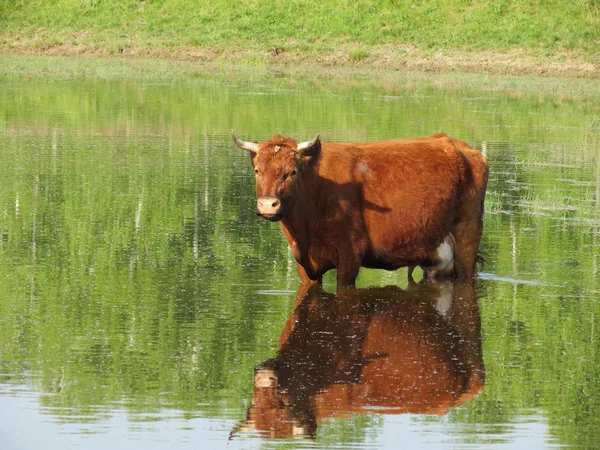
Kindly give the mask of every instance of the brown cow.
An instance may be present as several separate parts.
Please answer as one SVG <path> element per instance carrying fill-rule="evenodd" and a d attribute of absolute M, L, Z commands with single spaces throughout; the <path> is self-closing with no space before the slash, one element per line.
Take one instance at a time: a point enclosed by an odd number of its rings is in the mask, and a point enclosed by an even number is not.
<path fill-rule="evenodd" d="M 477 395 L 484 386 L 484 369 L 482 356 L 479 312 L 475 290 L 472 285 L 446 281 L 438 283 L 410 284 L 406 291 L 394 286 L 347 291 L 337 296 L 323 292 L 319 286 L 302 285 L 297 296 L 296 306 L 282 332 L 276 357 L 261 364 L 255 371 L 253 400 L 246 419 L 232 432 L 232 436 L 241 431 L 256 430 L 266 437 L 287 437 L 300 434 L 314 437 L 320 420 L 331 417 L 378 412 L 388 414 L 412 413 L 441 415 Z"/>
<path fill-rule="evenodd" d="M 476 276 L 476 259 L 483 226 L 482 217 L 488 173 L 487 159 L 462 141 L 440 134 L 427 137 L 376 143 L 346 144 L 321 142 L 318 135 L 314 140 L 298 144 L 293 139 L 276 136 L 260 143 L 241 141 L 232 133 L 236 146 L 249 151 L 256 176 L 257 213 L 266 219 L 280 222 L 285 236 L 297 262 L 302 282 L 320 282 L 324 273 L 336 267 L 338 286 L 353 286 L 361 266 L 392 270 L 406 266 L 433 267 L 437 262 L 430 260 L 450 233 L 455 239 L 452 275 L 464 279 Z"/>

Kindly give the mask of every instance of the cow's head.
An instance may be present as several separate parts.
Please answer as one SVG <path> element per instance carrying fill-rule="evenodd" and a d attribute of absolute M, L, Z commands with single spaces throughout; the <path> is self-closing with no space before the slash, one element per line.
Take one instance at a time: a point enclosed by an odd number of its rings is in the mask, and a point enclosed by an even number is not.
<path fill-rule="evenodd" d="M 239 148 L 249 151 L 256 179 L 257 209 L 257 214 L 268 220 L 279 221 L 288 214 L 296 200 L 296 193 L 303 177 L 320 149 L 319 134 L 312 140 L 298 144 L 295 140 L 277 135 L 271 139 L 260 143 L 241 141 L 232 131 L 232 136 L 235 143 Z"/>
<path fill-rule="evenodd" d="M 276 359 L 269 359 L 255 369 L 253 398 L 245 421 L 240 422 L 231 432 L 230 439 L 234 438 L 237 434 L 252 431 L 258 432 L 261 436 L 269 438 L 310 437 L 314 437 L 316 430 L 316 421 L 312 418 L 305 418 L 303 414 L 299 414 L 297 401 L 285 387 L 281 385 L 278 373 Z"/>

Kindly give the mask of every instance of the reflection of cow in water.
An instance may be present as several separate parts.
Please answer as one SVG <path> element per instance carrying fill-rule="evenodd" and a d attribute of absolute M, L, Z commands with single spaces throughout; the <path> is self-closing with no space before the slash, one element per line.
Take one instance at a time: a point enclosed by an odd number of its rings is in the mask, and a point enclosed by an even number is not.
<path fill-rule="evenodd" d="M 475 289 L 470 285 L 448 283 L 411 284 L 406 291 L 394 286 L 345 291 L 342 297 L 323 292 L 320 287 L 301 287 L 297 297 L 295 309 L 282 331 L 276 357 L 264 362 L 255 371 L 253 400 L 246 420 L 232 433 L 253 428 L 269 437 L 286 437 L 295 434 L 315 436 L 318 421 L 328 417 L 370 412 L 436 414 L 445 414 L 449 409 L 475 397 L 483 387 L 484 381 L 479 315 Z"/>

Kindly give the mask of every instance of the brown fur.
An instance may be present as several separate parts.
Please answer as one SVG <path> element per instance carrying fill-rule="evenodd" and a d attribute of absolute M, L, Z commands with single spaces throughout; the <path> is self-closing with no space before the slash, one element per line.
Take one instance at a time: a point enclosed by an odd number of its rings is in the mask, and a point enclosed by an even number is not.
<path fill-rule="evenodd" d="M 484 381 L 479 312 L 475 290 L 472 284 L 446 283 L 413 285 L 406 290 L 393 286 L 346 291 L 343 295 L 326 294 L 317 286 L 301 288 L 297 295 L 296 307 L 281 334 L 277 356 L 261 365 L 256 371 L 253 399 L 247 420 L 239 429 L 251 428 L 265 431 L 272 437 L 287 437 L 295 432 L 314 437 L 319 422 L 329 417 L 368 413 L 377 408 L 388 414 L 410 413 L 423 414 L 445 414 L 452 408 L 474 398 L 483 389 Z M 442 313 L 437 308 L 437 302 L 445 295 L 452 299 L 451 307 Z"/>
<path fill-rule="evenodd" d="M 319 282 L 326 271 L 336 267 L 338 286 L 354 285 L 360 266 L 392 270 L 404 266 L 427 264 L 427 258 L 450 232 L 456 237 L 454 276 L 470 279 L 476 275 L 476 259 L 483 226 L 482 216 L 488 173 L 487 159 L 464 142 L 441 134 L 428 137 L 375 143 L 345 144 L 320 142 L 301 154 L 295 151 L 297 144 L 293 139 L 276 136 L 259 144 L 259 152 L 251 154 L 253 167 L 257 173 L 256 197 L 276 198 L 281 201 L 281 214 L 269 220 L 281 220 L 282 230 L 296 258 L 302 282 Z"/>

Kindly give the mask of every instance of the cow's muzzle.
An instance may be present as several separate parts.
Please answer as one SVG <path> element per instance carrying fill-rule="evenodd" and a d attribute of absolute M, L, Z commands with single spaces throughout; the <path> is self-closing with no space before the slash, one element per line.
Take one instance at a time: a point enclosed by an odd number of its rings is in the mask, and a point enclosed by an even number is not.
<path fill-rule="evenodd" d="M 282 216 L 282 204 L 279 198 L 274 196 L 262 196 L 257 199 L 257 214 L 264 218 L 268 220 L 275 221 L 281 220 Z"/>

